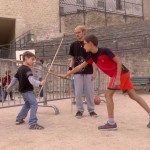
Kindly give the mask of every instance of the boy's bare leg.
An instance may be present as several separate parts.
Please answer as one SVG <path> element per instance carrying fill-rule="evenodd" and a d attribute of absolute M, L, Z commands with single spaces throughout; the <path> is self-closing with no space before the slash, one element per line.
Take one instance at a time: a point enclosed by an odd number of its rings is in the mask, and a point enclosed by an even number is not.
<path fill-rule="evenodd" d="M 148 112 L 146 113 L 150 113 L 150 108 L 144 100 L 144 99 L 137 94 L 134 89 L 129 91 L 128 90 L 128 94 L 130 98 L 134 100 L 142 107 Z"/>
<path fill-rule="evenodd" d="M 113 96 L 115 92 L 115 90 L 107 90 L 105 93 L 106 102 L 107 106 L 108 118 L 114 118 L 114 107 Z"/>
<path fill-rule="evenodd" d="M 137 102 L 141 107 L 145 109 L 149 116 L 149 122 L 147 126 L 149 129 L 150 127 L 150 108 L 146 102 L 145 103 L 144 99 L 137 94 L 134 89 L 129 91 L 128 92 L 129 97 Z"/>
<path fill-rule="evenodd" d="M 114 107 L 113 96 L 115 92 L 115 90 L 107 90 L 105 93 L 106 103 L 107 105 L 108 119 L 107 123 L 103 125 L 99 126 L 98 125 L 98 129 L 103 130 L 116 130 L 117 129 L 117 125 L 114 120 Z"/>

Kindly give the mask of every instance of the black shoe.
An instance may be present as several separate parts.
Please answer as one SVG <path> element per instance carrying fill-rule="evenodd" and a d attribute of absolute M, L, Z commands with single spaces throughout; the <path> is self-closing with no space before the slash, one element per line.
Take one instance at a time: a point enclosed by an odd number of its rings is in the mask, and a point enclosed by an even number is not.
<path fill-rule="evenodd" d="M 34 125 L 29 126 L 29 129 L 34 130 L 40 130 L 44 129 L 44 127 L 38 124 L 34 124 Z"/>
<path fill-rule="evenodd" d="M 99 117 L 98 116 L 94 111 L 89 113 L 91 117 L 95 118 Z"/>
<path fill-rule="evenodd" d="M 150 120 L 147 126 L 149 129 L 150 127 Z"/>
<path fill-rule="evenodd" d="M 81 119 L 83 117 L 83 113 L 79 111 L 78 111 L 75 116 L 77 117 L 75 118 Z"/>
<path fill-rule="evenodd" d="M 16 125 L 19 125 L 24 123 L 25 122 L 22 118 L 21 120 L 16 119 Z"/>

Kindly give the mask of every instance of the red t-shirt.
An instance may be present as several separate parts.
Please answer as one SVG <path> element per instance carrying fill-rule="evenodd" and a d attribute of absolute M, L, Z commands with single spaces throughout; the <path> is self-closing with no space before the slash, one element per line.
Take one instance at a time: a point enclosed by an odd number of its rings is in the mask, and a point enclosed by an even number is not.
<path fill-rule="evenodd" d="M 112 59 L 116 56 L 115 55 L 110 49 L 106 48 L 99 48 L 97 53 L 95 54 L 91 53 L 87 58 L 86 61 L 88 64 L 92 64 L 94 61 L 95 63 L 98 67 L 99 68 L 106 74 L 111 77 L 115 76 L 117 73 L 117 66 L 116 61 L 115 63 Z M 127 68 L 123 65 L 122 66 L 122 73 L 124 73 L 129 72 Z"/>
<path fill-rule="evenodd" d="M 3 79 L 3 86 L 9 85 L 11 81 L 11 76 L 10 75 L 6 75 Z"/>

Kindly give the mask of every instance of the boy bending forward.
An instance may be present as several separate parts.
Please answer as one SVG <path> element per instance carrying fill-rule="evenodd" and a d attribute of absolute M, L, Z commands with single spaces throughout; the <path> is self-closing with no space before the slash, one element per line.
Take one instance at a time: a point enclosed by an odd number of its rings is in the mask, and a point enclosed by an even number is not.
<path fill-rule="evenodd" d="M 70 75 L 80 71 L 83 68 L 88 64 L 92 64 L 93 62 L 106 74 L 111 77 L 110 84 L 109 82 L 108 88 L 105 93 L 105 96 L 107 103 L 108 120 L 106 123 L 106 124 L 99 126 L 98 129 L 108 130 L 117 129 L 117 125 L 114 119 L 114 109 L 113 96 L 117 89 L 118 90 L 126 91 L 131 99 L 135 100 L 141 107 L 143 107 L 148 114 L 149 116 L 149 122 L 147 126 L 149 129 L 150 127 L 150 108 L 147 104 L 135 91 L 132 83 L 130 79 L 130 74 L 128 69 L 122 64 L 120 60 L 110 49 L 106 48 L 98 48 L 98 41 L 97 37 L 93 35 L 88 35 L 90 36 L 86 36 L 84 42 L 84 47 L 86 51 L 86 52 L 90 52 L 90 54 L 86 60 L 85 62 L 84 62 L 80 65 L 76 67 L 65 75 L 59 75 L 60 77 L 65 78 Z"/>

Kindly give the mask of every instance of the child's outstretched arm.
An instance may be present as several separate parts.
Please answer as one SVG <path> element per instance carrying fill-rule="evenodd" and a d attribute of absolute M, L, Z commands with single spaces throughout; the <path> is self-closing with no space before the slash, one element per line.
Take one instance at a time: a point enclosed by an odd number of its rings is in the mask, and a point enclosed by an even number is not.
<path fill-rule="evenodd" d="M 47 82 L 44 80 L 40 81 L 36 80 L 33 76 L 29 76 L 28 79 L 31 84 L 37 87 L 39 87 L 41 84 L 42 86 Z"/>
<path fill-rule="evenodd" d="M 65 74 L 59 74 L 58 76 L 62 78 L 66 78 L 72 74 L 73 74 L 82 70 L 82 68 L 83 68 L 88 64 L 85 60 L 84 62 L 76 67 L 72 70 L 71 70 Z"/>
<path fill-rule="evenodd" d="M 113 61 L 116 62 L 117 66 L 117 72 L 115 84 L 117 86 L 121 85 L 120 84 L 120 77 L 121 73 L 122 63 L 119 57 L 115 56 L 114 58 L 113 56 Z"/>
<path fill-rule="evenodd" d="M 7 88 L 7 91 L 10 92 L 15 84 L 16 84 L 18 79 L 14 77 L 13 77 L 10 83 Z"/>

